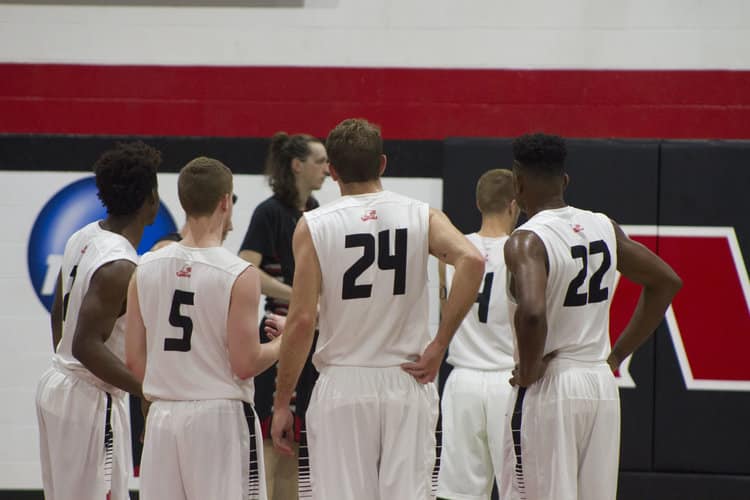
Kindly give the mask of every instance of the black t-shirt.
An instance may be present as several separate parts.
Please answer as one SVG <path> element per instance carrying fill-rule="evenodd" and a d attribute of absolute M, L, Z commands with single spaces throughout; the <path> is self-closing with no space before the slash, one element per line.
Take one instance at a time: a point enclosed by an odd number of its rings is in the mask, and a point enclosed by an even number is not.
<path fill-rule="evenodd" d="M 259 204 L 255 210 L 240 250 L 252 250 L 262 255 L 260 269 L 275 278 L 281 278 L 282 282 L 290 286 L 293 282 L 294 268 L 294 260 L 292 248 L 292 238 L 298 221 L 302 214 L 298 209 L 285 205 L 277 197 L 272 196 Z M 283 301 L 267 297 L 265 310 L 286 316 L 288 305 Z M 307 204 L 307 210 L 317 208 L 320 204 L 311 196 Z"/>
<path fill-rule="evenodd" d="M 287 285 L 292 286 L 295 267 L 292 246 L 293 235 L 298 221 L 302 214 L 298 209 L 286 205 L 273 195 L 259 204 L 255 210 L 240 250 L 252 250 L 262 255 L 260 269 L 275 278 L 280 278 Z M 268 436 L 268 429 L 275 388 L 276 368 L 272 368 L 255 377 L 255 408 L 262 421 L 264 435 Z M 304 413 L 316 376 L 309 357 L 300 378 L 294 403 L 298 420 Z M 267 296 L 264 310 L 285 316 L 288 311 L 288 303 Z M 315 198 L 309 197 L 306 210 L 317 208 L 319 204 Z M 262 343 L 268 341 L 263 330 L 263 323 L 261 322 L 260 334 Z M 299 419 L 295 427 L 299 429 Z"/>

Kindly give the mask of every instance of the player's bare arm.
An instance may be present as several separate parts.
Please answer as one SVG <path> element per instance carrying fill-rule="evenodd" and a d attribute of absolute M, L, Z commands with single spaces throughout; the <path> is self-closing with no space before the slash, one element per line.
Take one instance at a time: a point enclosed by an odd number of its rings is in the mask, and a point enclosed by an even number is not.
<path fill-rule="evenodd" d="M 233 286 L 230 301 L 227 324 L 227 336 L 230 364 L 235 375 L 243 379 L 254 376 L 264 371 L 278 359 L 279 349 L 279 341 L 275 341 L 261 345 L 257 329 L 258 320 L 257 313 L 257 305 L 260 298 L 260 282 L 257 269 L 253 267 L 249 267 L 237 277 Z"/>
<path fill-rule="evenodd" d="M 63 321 L 62 308 L 62 299 L 63 295 L 62 288 L 62 278 L 61 273 L 59 273 L 56 281 L 55 292 L 50 317 L 53 349 L 56 353 L 57 346 L 62 338 L 62 325 Z"/>
<path fill-rule="evenodd" d="M 291 456 L 293 452 L 292 446 L 293 438 L 292 429 L 293 417 L 289 408 L 289 403 L 312 345 L 317 313 L 317 308 L 322 278 L 319 262 L 306 221 L 302 217 L 297 225 L 293 238 L 293 248 L 295 263 L 294 285 L 292 289 L 292 296 L 281 345 L 281 351 L 277 374 L 277 383 L 273 409 L 272 434 L 274 445 L 278 451 Z"/>
<path fill-rule="evenodd" d="M 292 288 L 288 285 L 269 275 L 260 268 L 262 257 L 261 253 L 251 250 L 243 250 L 239 252 L 239 257 L 251 263 L 256 267 L 260 277 L 261 291 L 265 295 L 286 301 L 290 301 Z"/>
<path fill-rule="evenodd" d="M 111 334 L 115 322 L 122 313 L 125 303 L 130 278 L 135 268 L 135 264 L 126 260 L 119 260 L 105 264 L 97 269 L 91 279 L 89 287 L 80 307 L 79 317 L 72 345 L 73 354 L 86 368 L 103 381 L 142 398 L 141 384 L 121 360 L 106 347 L 105 343 Z"/>
<path fill-rule="evenodd" d="M 504 246 L 504 255 L 509 274 L 511 291 L 517 303 L 517 307 L 513 321 L 516 329 L 518 362 L 511 384 L 527 387 L 543 376 L 546 366 L 546 361 L 543 357 L 547 333 L 546 302 L 547 270 L 546 249 L 538 236 L 528 231 L 515 231 Z"/>
<path fill-rule="evenodd" d="M 126 365 L 134 375 L 138 381 L 142 383 L 144 378 L 147 358 L 147 348 L 146 329 L 141 312 L 137 290 L 136 273 L 133 273 L 128 288 L 126 315 L 125 349 Z"/>
<path fill-rule="evenodd" d="M 607 361 L 612 369 L 616 370 L 624 359 L 635 351 L 653 332 L 662 320 L 667 308 L 682 285 L 682 280 L 669 265 L 643 245 L 630 239 L 619 226 L 613 221 L 617 242 L 617 270 L 631 280 L 643 287 L 635 310 L 629 322 L 616 342 Z"/>
<path fill-rule="evenodd" d="M 405 364 L 401 367 L 422 383 L 432 382 L 436 377 L 448 346 L 459 325 L 475 301 L 484 273 L 484 259 L 476 248 L 455 227 L 441 211 L 430 209 L 429 242 L 430 253 L 442 261 L 453 266 L 455 270 L 450 293 L 442 309 L 440 322 L 436 336 L 417 361 Z"/>
<path fill-rule="evenodd" d="M 447 300 L 447 287 L 446 268 L 446 264 L 442 261 L 438 261 L 438 280 L 439 302 L 440 305 L 439 312 L 442 316 L 442 310 Z"/>

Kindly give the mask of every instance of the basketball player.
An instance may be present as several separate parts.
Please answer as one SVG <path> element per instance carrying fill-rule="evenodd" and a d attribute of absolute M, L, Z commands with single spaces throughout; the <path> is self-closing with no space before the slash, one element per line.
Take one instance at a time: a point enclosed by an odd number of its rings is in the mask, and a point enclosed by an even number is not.
<path fill-rule="evenodd" d="M 435 429 L 438 410 L 437 392 L 433 382 L 454 331 L 476 298 L 485 265 L 478 251 L 441 213 L 424 203 L 382 189 L 380 178 L 386 166 L 379 129 L 363 119 L 347 119 L 331 130 L 326 142 L 332 178 L 339 183 L 342 199 L 304 214 L 294 233 L 295 278 L 281 354 L 272 428 L 273 443 L 282 452 L 291 454 L 292 418 L 288 403 L 310 347 L 320 295 L 320 333 L 313 362 L 320 372 L 307 413 L 313 499 L 428 499 L 431 494 L 431 473 L 435 457 Z M 430 252 L 457 269 L 436 337 L 431 342 L 428 329 L 427 263 Z"/>
<path fill-rule="evenodd" d="M 62 333 L 51 367 L 42 377 L 37 388 L 36 401 L 39 427 L 42 475 L 45 498 L 57 500 L 100 500 L 106 497 L 116 500 L 129 498 L 128 479 L 131 462 L 131 446 L 126 393 L 141 396 L 141 384 L 124 365 L 124 311 L 128 283 L 137 263 L 137 250 L 145 226 L 153 223 L 159 208 L 156 172 L 161 160 L 160 152 L 140 142 L 119 145 L 101 156 L 94 165 L 98 195 L 107 211 L 106 219 L 91 223 L 72 235 L 66 245 L 53 311 L 53 327 Z"/>
<path fill-rule="evenodd" d="M 504 473 L 501 483 L 504 499 L 547 500 L 614 500 L 616 495 L 619 449 L 620 417 L 619 394 L 613 374 L 623 360 L 647 339 L 662 320 L 665 311 L 681 285 L 681 280 L 665 262 L 642 245 L 628 238 L 619 226 L 605 215 L 574 208 L 565 203 L 563 194 L 569 180 L 564 168 L 566 148 L 561 137 L 537 134 L 519 137 L 513 144 L 516 199 L 530 219 L 513 232 L 505 247 L 505 258 L 509 273 L 509 297 L 515 333 L 517 366 L 512 383 L 516 385 L 510 422 L 512 433 L 506 433 Z M 616 270 L 644 288 L 631 320 L 611 350 L 609 339 L 609 310 L 614 292 Z"/>
<path fill-rule="evenodd" d="M 481 228 L 478 232 L 467 235 L 468 240 L 483 254 L 485 261 L 484 284 L 472 308 L 464 319 L 450 345 L 447 362 L 454 367 L 446 380 L 441 404 L 442 414 L 442 444 L 437 496 L 444 499 L 489 500 L 493 486 L 493 479 L 501 477 L 503 449 L 503 433 L 507 402 L 511 391 L 509 382 L 514 365 L 513 354 L 513 336 L 509 320 L 505 288 L 506 276 L 503 248 L 517 221 L 519 212 L 514 196 L 513 174 L 507 169 L 493 169 L 480 176 L 476 189 L 476 204 L 482 216 Z M 449 288 L 454 276 L 454 268 L 440 262 L 439 266 L 441 286 L 441 297 L 446 297 L 444 285 Z"/>
<path fill-rule="evenodd" d="M 178 179 L 178 195 L 187 218 L 187 234 L 181 241 L 144 255 L 131 283 L 128 294 L 126 352 L 128 365 L 138 379 L 143 380 L 145 398 L 152 402 L 147 420 L 141 471 L 141 497 L 145 500 L 171 499 L 266 499 L 259 424 L 253 408 L 253 376 L 267 368 L 278 359 L 279 339 L 260 345 L 257 329 L 257 315 L 260 291 L 259 277 L 256 268 L 220 246 L 232 225 L 232 172 L 218 160 L 201 157 L 190 161 L 180 172 Z"/>

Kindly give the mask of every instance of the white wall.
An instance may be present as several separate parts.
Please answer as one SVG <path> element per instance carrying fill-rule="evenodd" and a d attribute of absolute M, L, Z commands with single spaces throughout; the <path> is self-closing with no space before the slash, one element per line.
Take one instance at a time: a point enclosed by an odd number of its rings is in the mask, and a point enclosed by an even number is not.
<path fill-rule="evenodd" d="M 743 0 L 706 1 L 702 0 L 523 0 L 351 0 L 327 1 L 317 0 L 302 8 L 117 7 L 0 5 L 0 61 L 120 64 L 347 66 L 502 68 L 726 69 L 750 69 L 750 4 Z"/>
<path fill-rule="evenodd" d="M 81 172 L 0 172 L 0 241 L 0 323 L 2 330 L 0 337 L 0 443 L 0 489 L 41 489 L 41 477 L 38 455 L 38 439 L 34 397 L 36 385 L 42 373 L 49 367 L 52 349 L 48 313 L 37 297 L 30 281 L 26 254 L 30 232 L 40 210 L 54 194 L 68 184 L 91 174 Z M 237 175 L 235 179 L 235 190 L 239 197 L 233 220 L 236 230 L 229 235 L 225 246 L 233 251 L 238 251 L 256 204 L 271 194 L 263 176 Z M 386 178 L 383 183 L 386 188 L 426 201 L 436 208 L 442 208 L 442 179 L 430 179 Z M 176 187 L 176 174 L 159 174 L 160 195 L 179 225 L 184 221 L 184 214 L 179 205 Z M 430 291 L 432 299 L 431 324 L 437 326 L 436 264 L 433 258 L 430 268 Z M 328 179 L 318 196 L 322 204 L 339 196 L 337 186 Z"/>

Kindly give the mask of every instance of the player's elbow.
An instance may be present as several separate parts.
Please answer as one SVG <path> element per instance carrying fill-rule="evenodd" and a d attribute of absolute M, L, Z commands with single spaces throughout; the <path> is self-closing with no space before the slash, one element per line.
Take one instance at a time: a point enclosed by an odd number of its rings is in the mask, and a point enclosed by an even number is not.
<path fill-rule="evenodd" d="M 684 284 L 682 280 L 673 270 L 667 280 L 667 285 L 666 285 L 673 298 L 677 294 Z"/>
<path fill-rule="evenodd" d="M 456 273 L 460 270 L 462 274 L 473 277 L 477 284 L 478 287 L 485 272 L 485 260 L 479 252 L 475 251 L 472 252 L 468 252 L 461 257 L 459 262 L 456 265 Z"/>
<path fill-rule="evenodd" d="M 90 342 L 84 337 L 80 335 L 76 334 L 73 339 L 72 344 L 72 355 L 85 366 L 87 366 L 89 358 L 90 348 Z"/>
<path fill-rule="evenodd" d="M 546 313 L 544 309 L 531 307 L 524 308 L 519 306 L 516 312 L 515 319 L 515 325 L 519 331 L 535 331 L 546 328 Z"/>
<path fill-rule="evenodd" d="M 255 367 L 255 363 L 251 364 L 244 364 L 240 366 L 233 366 L 232 369 L 234 375 L 243 380 L 244 380 L 257 376 L 258 372 Z"/>

